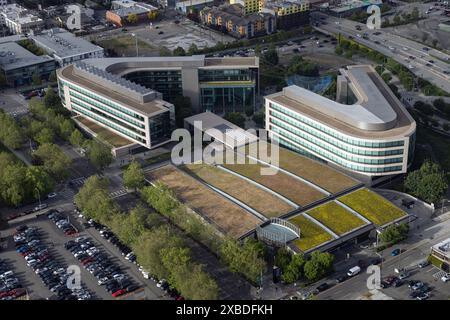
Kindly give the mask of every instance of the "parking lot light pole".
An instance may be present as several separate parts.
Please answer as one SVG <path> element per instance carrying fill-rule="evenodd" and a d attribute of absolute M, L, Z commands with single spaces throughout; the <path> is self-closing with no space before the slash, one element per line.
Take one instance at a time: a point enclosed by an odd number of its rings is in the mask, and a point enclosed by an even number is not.
<path fill-rule="evenodd" d="M 136 53 L 136 57 L 140 56 L 139 55 L 138 42 L 137 34 L 135 33 L 130 34 L 135 38 L 135 43 Z"/>
<path fill-rule="evenodd" d="M 41 206 L 41 201 L 39 189 L 38 189 L 36 186 L 35 191 L 37 191 L 38 195 L 39 205 L 40 208 Z"/>

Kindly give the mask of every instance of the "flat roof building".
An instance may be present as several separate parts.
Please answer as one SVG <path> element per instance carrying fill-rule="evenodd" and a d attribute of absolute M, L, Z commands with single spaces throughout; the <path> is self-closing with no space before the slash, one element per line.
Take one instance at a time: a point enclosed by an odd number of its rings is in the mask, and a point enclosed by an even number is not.
<path fill-rule="evenodd" d="M 36 74 L 42 79 L 48 78 L 55 69 L 56 68 L 54 60 L 50 57 L 48 55 L 38 56 L 30 52 L 15 42 L 0 42 L 0 68 L 4 75 L 8 85 L 13 87 L 31 84 L 33 75 Z M 11 40 L 20 40 L 19 38 L 13 37 L 7 37 Z"/>
<path fill-rule="evenodd" d="M 372 67 L 368 65 L 356 65 L 341 69 L 337 81 L 337 101 L 331 100 L 295 85 L 286 87 L 280 92 L 265 97 L 266 127 L 272 137 L 293 150 L 307 154 L 350 171 L 370 177 L 405 173 L 413 158 L 415 141 L 416 123 L 401 103 Z"/>
<path fill-rule="evenodd" d="M 106 12 L 106 16 L 107 20 L 116 25 L 121 27 L 122 26 L 129 23 L 128 18 L 131 15 L 136 15 L 139 21 L 148 20 L 148 14 L 151 12 L 156 12 L 157 8 L 149 4 L 141 2 L 137 2 L 130 0 L 116 0 L 111 2 L 111 9 Z"/>
<path fill-rule="evenodd" d="M 72 33 L 60 28 L 53 28 L 31 36 L 30 38 L 34 41 L 36 45 L 40 47 L 50 54 L 57 62 L 61 67 L 81 60 L 92 58 L 102 58 L 104 55 L 104 49 L 101 47 L 93 44 L 85 39 L 74 36 Z"/>
<path fill-rule="evenodd" d="M 431 255 L 440 261 L 440 266 L 444 271 L 449 272 L 450 272 L 450 238 L 448 238 L 434 245 L 431 249 Z"/>
<path fill-rule="evenodd" d="M 187 56 L 183 57 L 108 58 L 89 59 L 64 67 L 57 71 L 59 91 L 64 107 L 129 140 L 150 149 L 169 141 L 174 117 L 172 101 L 175 97 L 184 96 L 190 97 L 195 113 L 210 109 L 219 113 L 236 110 L 244 111 L 248 107 L 254 107 L 257 87 L 258 58 L 205 58 L 205 56 Z M 207 104 L 211 100 L 212 104 Z"/>
<path fill-rule="evenodd" d="M 40 18 L 31 13 L 25 8 L 15 3 L 1 6 L 0 17 L 0 23 L 5 24 L 12 34 L 23 34 L 28 33 L 33 30 L 41 30 L 44 25 L 44 21 Z"/>

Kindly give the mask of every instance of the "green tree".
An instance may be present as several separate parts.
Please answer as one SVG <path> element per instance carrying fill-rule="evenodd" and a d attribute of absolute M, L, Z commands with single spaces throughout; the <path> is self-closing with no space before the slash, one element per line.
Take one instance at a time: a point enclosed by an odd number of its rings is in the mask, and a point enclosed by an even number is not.
<path fill-rule="evenodd" d="M 260 57 L 261 55 L 261 46 L 258 44 L 256 44 L 254 51 L 255 49 L 255 55 L 256 57 Z"/>
<path fill-rule="evenodd" d="M 22 203 L 26 196 L 26 189 L 25 171 L 23 165 L 19 163 L 14 163 L 5 168 L 3 174 L 1 184 L 0 192 L 3 200 L 6 204 L 11 205 L 17 206 Z"/>
<path fill-rule="evenodd" d="M 341 55 L 343 54 L 343 50 L 341 46 L 338 45 L 337 47 L 336 45 L 335 52 L 337 55 Z"/>
<path fill-rule="evenodd" d="M 42 80 L 40 74 L 37 72 L 36 72 L 32 74 L 32 83 L 34 86 L 38 86 L 42 84 Z"/>
<path fill-rule="evenodd" d="M 112 163 L 113 157 L 110 148 L 103 144 L 97 141 L 93 140 L 88 145 L 86 154 L 91 163 L 97 168 L 102 171 L 104 169 Z"/>
<path fill-rule="evenodd" d="M 163 57 L 164 56 L 171 56 L 172 54 L 172 52 L 166 47 L 162 46 L 161 48 L 160 46 L 159 52 L 159 56 Z"/>
<path fill-rule="evenodd" d="M 252 118 L 255 123 L 258 127 L 263 128 L 264 126 L 265 116 L 264 112 L 258 112 L 254 114 Z"/>
<path fill-rule="evenodd" d="M 380 238 L 383 242 L 388 243 L 400 241 L 406 237 L 409 230 L 409 225 L 405 223 L 404 223 L 397 225 L 393 224 L 389 226 L 380 234 Z"/>
<path fill-rule="evenodd" d="M 25 181 L 29 191 L 32 195 L 34 199 L 38 199 L 39 197 L 43 197 L 53 190 L 54 186 L 54 181 L 48 173 L 43 167 L 39 166 L 31 166 L 27 168 L 25 174 Z"/>
<path fill-rule="evenodd" d="M 63 121 L 59 122 L 59 131 L 62 138 L 67 141 L 68 140 L 70 140 L 70 138 L 75 129 L 75 126 L 72 120 L 70 119 L 64 119 Z"/>
<path fill-rule="evenodd" d="M 198 52 L 198 48 L 196 44 L 194 43 L 192 43 L 189 48 L 188 51 L 188 55 L 194 55 Z"/>
<path fill-rule="evenodd" d="M 124 172 L 123 176 L 124 184 L 127 188 L 133 189 L 137 192 L 137 189 L 142 188 L 145 184 L 145 178 L 144 173 L 141 166 L 138 162 L 134 161 L 132 161 Z"/>
<path fill-rule="evenodd" d="M 407 176 L 405 182 L 405 188 L 415 196 L 420 198 L 429 203 L 436 203 L 440 201 L 448 188 L 447 173 L 442 170 L 439 165 L 428 160 L 421 165 L 420 169 L 410 172 Z"/>
<path fill-rule="evenodd" d="M 51 86 L 48 86 L 43 100 L 44 102 L 45 107 L 50 108 L 54 108 L 60 105 L 60 99 L 59 97 L 55 92 Z"/>
<path fill-rule="evenodd" d="M 310 259 L 304 263 L 304 274 L 306 278 L 310 281 L 316 281 L 322 278 L 332 271 L 333 265 L 334 256 L 328 253 L 323 253 L 319 251 L 314 251 L 311 255 Z"/>
<path fill-rule="evenodd" d="M 185 49 L 179 46 L 173 50 L 173 55 L 176 56 L 185 56 L 186 54 Z"/>
<path fill-rule="evenodd" d="M 150 11 L 147 15 L 147 17 L 150 21 L 154 21 L 156 20 L 158 16 L 158 12 L 154 10 Z"/>
<path fill-rule="evenodd" d="M 68 169 L 71 164 L 71 159 L 57 146 L 53 144 L 49 143 L 44 143 L 35 151 L 34 155 L 43 161 L 44 167 L 47 171 L 50 174 L 58 181 L 64 180 L 68 175 Z"/>
<path fill-rule="evenodd" d="M 271 45 L 269 49 L 267 51 L 263 56 L 263 61 L 271 65 L 277 65 L 279 61 L 278 52 L 277 54 L 276 47 L 273 45 Z"/>
<path fill-rule="evenodd" d="M 283 270 L 285 270 L 291 261 L 291 255 L 290 253 L 286 248 L 282 247 L 283 248 L 278 249 L 276 254 L 275 256 L 274 265 L 282 269 Z"/>
<path fill-rule="evenodd" d="M 245 119 L 243 115 L 241 113 L 237 112 L 230 112 L 226 114 L 225 113 L 224 119 L 225 119 L 238 126 L 242 128 L 245 128 Z"/>
<path fill-rule="evenodd" d="M 111 228 L 116 235 L 127 245 L 131 245 L 136 242 L 145 230 L 146 220 L 146 216 L 148 213 L 147 209 L 140 205 L 139 205 L 134 208 L 127 214 L 123 213 L 117 213 L 112 217 Z"/>
<path fill-rule="evenodd" d="M 53 143 L 55 136 L 55 135 L 52 129 L 47 127 L 43 128 L 40 131 L 34 138 L 38 143 L 42 145 L 42 144 L 49 143 Z"/>
<path fill-rule="evenodd" d="M 292 258 L 289 264 L 287 265 L 283 271 L 281 279 L 286 283 L 292 283 L 296 281 L 301 277 L 306 260 L 302 254 L 295 254 Z"/>
<path fill-rule="evenodd" d="M 127 17 L 127 22 L 131 24 L 136 24 L 139 20 L 138 16 L 136 15 L 138 14 L 130 13 Z"/>
<path fill-rule="evenodd" d="M 157 211 L 165 215 L 171 216 L 172 211 L 174 211 L 179 205 L 177 201 L 175 200 L 175 196 L 168 187 L 160 182 L 156 182 L 154 185 L 150 186 L 144 187 L 141 192 L 143 199 L 153 207 Z"/>
<path fill-rule="evenodd" d="M 13 149 L 17 149 L 21 147 L 24 141 L 24 137 L 23 132 L 18 124 L 13 117 L 7 114 L 2 110 L 0 108 L 0 141 L 6 146 Z"/>
<path fill-rule="evenodd" d="M 78 147 L 82 147 L 84 144 L 85 139 L 81 132 L 77 129 L 74 129 L 71 134 L 69 140 L 71 144 Z"/>

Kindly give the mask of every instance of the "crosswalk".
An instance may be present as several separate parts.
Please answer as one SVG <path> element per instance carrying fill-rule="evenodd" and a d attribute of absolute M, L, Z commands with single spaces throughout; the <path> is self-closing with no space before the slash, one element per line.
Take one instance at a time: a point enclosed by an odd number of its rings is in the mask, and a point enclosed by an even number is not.
<path fill-rule="evenodd" d="M 116 198 L 124 195 L 128 193 L 129 192 L 125 189 L 124 188 L 117 190 L 110 193 L 110 197 L 112 198 Z"/>
<path fill-rule="evenodd" d="M 444 271 L 441 270 L 439 271 L 434 274 L 433 275 L 434 278 L 437 279 L 441 279 L 444 275 L 448 274 Z"/>

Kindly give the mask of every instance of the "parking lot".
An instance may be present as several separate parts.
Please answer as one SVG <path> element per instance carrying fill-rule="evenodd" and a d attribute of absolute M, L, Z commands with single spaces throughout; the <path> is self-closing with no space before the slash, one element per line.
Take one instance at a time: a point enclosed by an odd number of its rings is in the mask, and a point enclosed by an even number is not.
<path fill-rule="evenodd" d="M 155 283 L 148 279 L 144 279 L 138 268 L 135 264 L 128 261 L 123 257 L 118 249 L 101 237 L 98 231 L 93 228 L 84 229 L 83 225 L 78 222 L 71 210 L 67 210 L 61 213 L 63 217 L 69 217 L 69 222 L 76 228 L 78 232 L 70 236 L 65 235 L 63 231 L 57 227 L 57 225 L 44 214 L 17 223 L 13 223 L 10 228 L 2 232 L 2 237 L 6 237 L 6 247 L 0 252 L 0 258 L 10 264 L 14 270 L 19 280 L 27 290 L 30 299 L 47 299 L 55 295 L 44 284 L 36 273 L 27 265 L 27 261 L 17 252 L 14 243 L 13 235 L 18 227 L 25 225 L 29 227 L 36 227 L 39 231 L 41 241 L 43 246 L 47 247 L 51 257 L 60 264 L 65 267 L 75 265 L 80 267 L 82 286 L 88 290 L 92 299 L 110 300 L 115 298 L 112 293 L 107 291 L 105 287 L 98 284 L 98 279 L 84 267 L 79 259 L 75 258 L 73 254 L 64 246 L 67 242 L 81 236 L 88 237 L 89 241 L 106 260 L 108 265 L 115 265 L 120 269 L 120 273 L 125 278 L 130 280 L 127 286 L 135 285 L 132 293 L 123 292 L 117 299 L 165 299 L 164 291 L 156 287 Z"/>
<path fill-rule="evenodd" d="M 3 109 L 7 113 L 14 116 L 15 115 L 19 116 L 24 114 L 28 112 L 28 101 L 21 95 L 11 88 L 7 90 L 2 90 L 0 93 L 0 109 Z"/>

